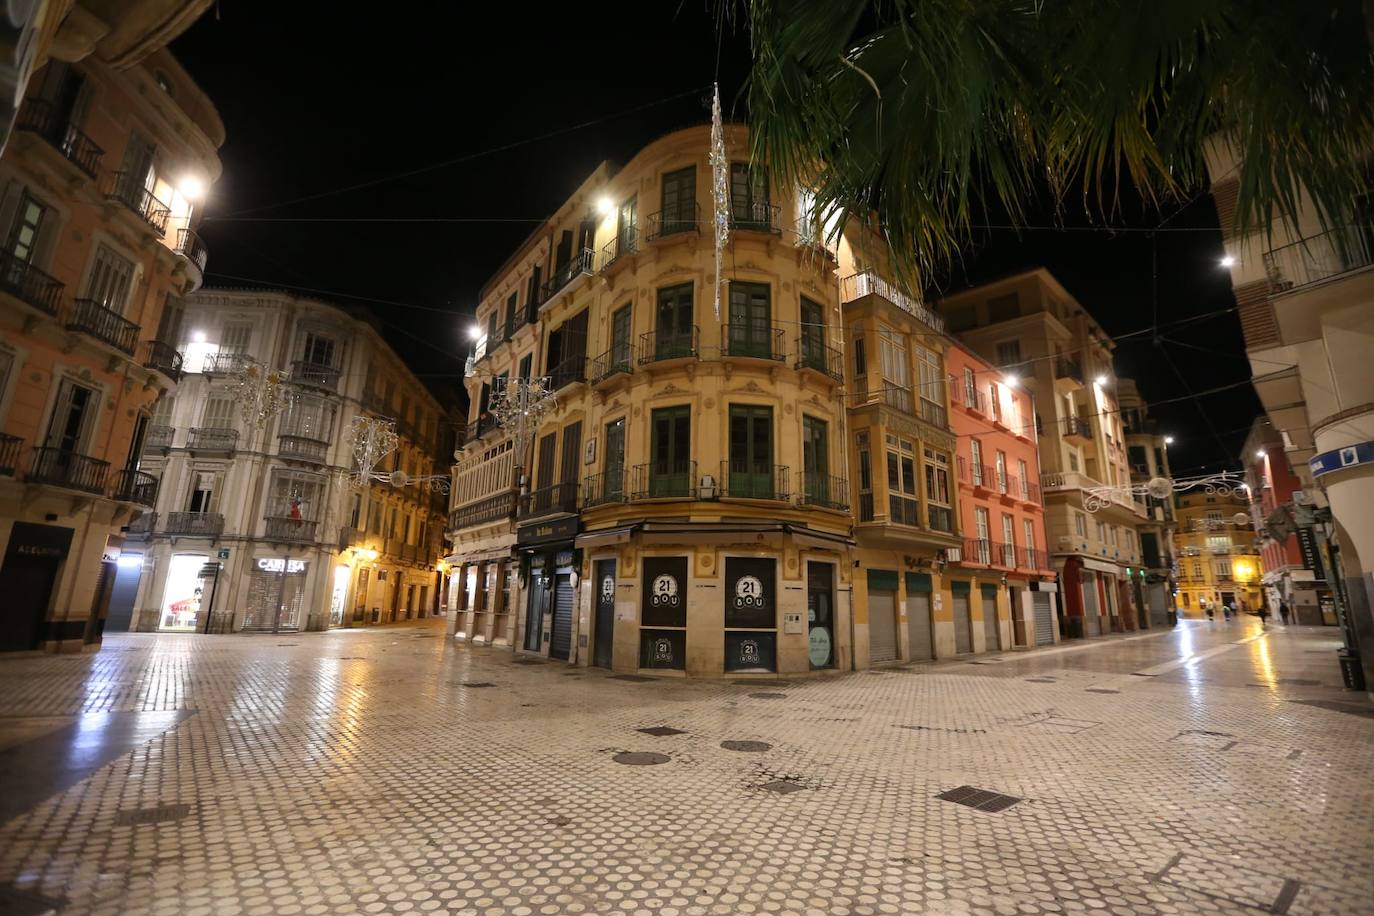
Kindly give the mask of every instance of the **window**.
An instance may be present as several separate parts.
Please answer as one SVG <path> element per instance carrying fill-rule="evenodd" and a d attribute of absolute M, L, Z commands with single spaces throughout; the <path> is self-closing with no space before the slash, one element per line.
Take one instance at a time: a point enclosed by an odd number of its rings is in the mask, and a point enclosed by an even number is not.
<path fill-rule="evenodd" d="M 888 436 L 887 469 L 889 504 L 889 518 L 892 523 L 915 526 L 919 525 L 919 512 L 918 489 L 915 466 L 914 447 L 911 442 Z"/>
<path fill-rule="evenodd" d="M 306 334 L 302 361 L 310 365 L 330 367 L 334 367 L 335 342 L 332 338 L 312 332 Z"/>
<path fill-rule="evenodd" d="M 995 466 L 998 491 L 1001 494 L 1008 494 L 1008 487 L 1006 461 L 1006 456 L 1003 451 L 997 450 L 995 456 Z"/>
<path fill-rule="evenodd" d="M 631 333 L 632 307 L 627 304 L 616 310 L 611 317 L 611 334 L 610 363 L 605 367 L 605 371 L 628 371 L 630 366 Z"/>
<path fill-rule="evenodd" d="M 1087 538 L 1087 532 L 1086 517 L 1083 513 L 1074 511 L 1074 521 L 1076 534 L 1080 537 Z"/>
<path fill-rule="evenodd" d="M 696 169 L 694 165 L 662 175 L 661 202 L 658 231 L 660 235 L 668 235 L 697 229 L 696 198 Z"/>
<path fill-rule="evenodd" d="M 499 321 L 498 309 L 494 306 L 487 317 L 487 352 L 490 352 L 492 347 L 499 339 L 498 335 Z"/>
<path fill-rule="evenodd" d="M 1003 566 L 1012 567 L 1016 566 L 1015 555 L 1014 528 L 1014 518 L 1008 514 L 1002 514 L 1002 533 L 1003 541 L 1001 547 L 1001 560 Z"/>
<path fill-rule="evenodd" d="M 1069 447 L 1067 451 L 1069 464 L 1071 472 L 1076 472 L 1080 471 L 1080 462 L 1079 453 L 1076 448 Z"/>
<path fill-rule="evenodd" d="M 1030 489 L 1030 483 L 1028 475 L 1028 466 L 1025 460 L 1018 459 L 1018 472 L 1020 480 L 1020 496 L 1024 499 L 1029 499 Z"/>
<path fill-rule="evenodd" d="M 514 334 L 515 326 L 517 318 L 518 306 L 518 291 L 510 294 L 506 303 L 504 319 L 504 331 L 503 336 L 508 339 Z"/>
<path fill-rule="evenodd" d="M 828 474 L 828 424 L 824 420 L 809 416 L 803 416 L 803 491 L 809 504 L 832 504 L 845 500 L 845 494 L 829 492 L 831 484 Z"/>
<path fill-rule="evenodd" d="M 823 307 L 818 303 L 804 296 L 800 299 L 800 310 L 801 324 L 799 336 L 800 348 L 803 365 L 827 371 L 829 368 L 825 353 L 826 331 Z"/>
<path fill-rule="evenodd" d="M 731 164 L 730 187 L 730 197 L 731 217 L 736 226 L 741 228 L 767 230 L 771 228 L 769 201 L 768 172 L 764 167 L 751 167 L 749 163 L 735 162 Z"/>
<path fill-rule="evenodd" d="M 152 424 L 160 426 L 171 426 L 176 398 L 172 395 L 164 395 L 155 403 L 152 416 Z"/>
<path fill-rule="evenodd" d="M 233 397 L 229 395 L 216 393 L 207 398 L 202 412 L 201 427 L 213 429 L 235 429 L 234 419 L 235 401 Z"/>
<path fill-rule="evenodd" d="M 322 507 L 320 497 L 322 486 L 321 478 L 309 474 L 278 471 L 272 480 L 267 515 L 272 518 L 290 519 L 299 522 L 312 522 L 318 520 Z"/>
<path fill-rule="evenodd" d="M 1002 419 L 1001 401 L 999 387 L 995 382 L 988 385 L 989 414 L 996 422 Z"/>
<path fill-rule="evenodd" d="M 212 471 L 198 471 L 194 473 L 187 504 L 187 511 L 194 513 L 208 513 L 217 511 L 216 494 L 219 489 L 219 474 Z"/>
<path fill-rule="evenodd" d="M 970 367 L 965 367 L 963 371 L 963 377 L 965 401 L 966 406 L 976 408 L 977 404 L 977 388 L 974 370 Z"/>
<path fill-rule="evenodd" d="M 222 354 L 246 354 L 250 347 L 252 328 L 251 324 L 239 324 L 226 324 L 221 335 L 218 351 Z"/>
<path fill-rule="evenodd" d="M 975 507 L 976 554 L 974 558 L 977 562 L 985 565 L 990 563 L 991 559 L 990 530 L 990 517 L 989 510 L 983 507 Z"/>
<path fill-rule="evenodd" d="M 1220 527 L 1223 523 L 1223 519 L 1221 510 L 1206 510 L 1206 519 L 1209 526 L 1215 526 Z"/>
<path fill-rule="evenodd" d="M 694 464 L 691 460 L 691 407 L 681 406 L 656 409 L 651 413 L 651 435 L 648 497 L 688 496 L 694 483 L 693 476 Z"/>
<path fill-rule="evenodd" d="M 998 366 L 1004 368 L 1016 365 L 1022 361 L 1019 338 L 996 343 L 996 359 Z"/>
<path fill-rule="evenodd" d="M 1232 568 L 1230 560 L 1214 560 L 1214 570 L 1216 578 L 1220 580 L 1230 580 L 1232 577 Z"/>
<path fill-rule="evenodd" d="M 729 355 L 744 356 L 768 359 L 774 357 L 773 337 L 771 323 L 771 300 L 770 289 L 767 284 L 731 282 L 729 286 L 729 306 L 727 346 Z"/>
<path fill-rule="evenodd" d="M 1232 542 L 1230 535 L 1209 535 L 1207 539 L 1207 545 L 1209 550 L 1216 552 L 1227 552 L 1231 548 Z"/>
<path fill-rule="evenodd" d="M 578 474 L 581 467 L 582 455 L 581 421 L 566 426 L 562 433 L 562 450 L 560 472 L 560 483 L 574 485 L 578 479 Z"/>
<path fill-rule="evenodd" d="M 772 427 L 772 410 L 768 407 L 748 405 L 731 405 L 729 412 L 729 448 L 727 494 L 734 497 L 770 499 L 777 496 L 773 482 Z"/>
<path fill-rule="evenodd" d="M 132 285 L 134 265 L 104 244 L 98 244 L 94 264 L 88 279 L 85 298 L 92 300 L 104 307 L 122 315 L 127 304 Z"/>
<path fill-rule="evenodd" d="M 971 473 L 972 483 L 976 486 L 980 487 L 985 485 L 984 468 L 982 464 L 982 455 L 981 442 L 977 439 L 970 439 Z"/>
<path fill-rule="evenodd" d="M 658 289 L 654 353 L 655 359 L 668 359 L 693 355 L 695 351 L 695 337 L 693 291 L 692 283 Z"/>
<path fill-rule="evenodd" d="M 1030 519 L 1023 519 L 1023 543 L 1025 554 L 1025 567 L 1029 569 L 1039 568 L 1035 556 L 1036 544 L 1034 528 L 1034 522 Z"/>
<path fill-rule="evenodd" d="M 917 344 L 915 350 L 922 403 L 921 416 L 929 421 L 944 426 L 946 421 L 944 404 L 945 396 L 945 381 L 940 353 L 934 350 Z"/>
<path fill-rule="evenodd" d="M 6 246 L 6 251 L 18 261 L 25 263 L 32 263 L 41 229 L 49 211 L 30 196 L 27 191 L 22 194 Z"/>
<path fill-rule="evenodd" d="M 329 442 L 332 438 L 336 408 L 333 403 L 321 397 L 310 395 L 303 395 L 295 398 L 283 413 L 279 426 L 279 435 L 296 437 L 321 442 Z"/>
<path fill-rule="evenodd" d="M 528 354 L 519 361 L 518 376 L 521 380 L 529 381 L 531 377 L 532 365 L 532 354 Z"/>
<path fill-rule="evenodd" d="M 1096 524 L 1096 538 L 1098 542 L 1105 544 L 1107 539 L 1106 531 L 1107 527 L 1104 522 L 1098 521 Z"/>
<path fill-rule="evenodd" d="M 1202 579 L 1202 566 L 1200 561 L 1194 561 L 1192 564 L 1192 577 L 1196 579 Z"/>
<path fill-rule="evenodd" d="M 14 362 L 14 355 L 8 351 L 0 350 L 0 407 L 3 407 L 6 393 L 8 389 Z"/>
<path fill-rule="evenodd" d="M 926 494 L 929 524 L 932 529 L 947 532 L 953 532 L 953 515 L 951 507 L 951 490 L 948 471 L 949 459 L 946 454 L 925 447 L 923 451 L 926 480 Z"/>
<path fill-rule="evenodd" d="M 874 506 L 872 472 L 868 433 L 861 432 L 856 435 L 856 443 L 858 459 L 859 491 L 859 521 L 874 521 Z"/>
<path fill-rule="evenodd" d="M 606 501 L 617 501 L 623 498 L 625 490 L 624 472 L 626 420 L 622 417 L 606 425 L 605 430 L 605 442 L 603 452 L 604 482 L 604 492 L 593 496 L 601 495 Z"/>
<path fill-rule="evenodd" d="M 354 492 L 351 496 L 350 502 L 349 525 L 351 529 L 357 530 L 361 521 L 362 509 L 362 494 L 358 492 Z"/>
<path fill-rule="evenodd" d="M 857 379 L 866 376 L 867 372 L 866 343 L 864 337 L 856 337 L 854 340 L 854 374 Z"/>
<path fill-rule="evenodd" d="M 82 453 L 97 419 L 98 391 L 79 384 L 69 379 L 62 379 L 44 446 L 65 453 Z"/>
<path fill-rule="evenodd" d="M 887 326 L 881 326 L 880 331 L 880 364 L 886 403 L 906 412 L 914 412 L 914 404 L 911 392 L 911 383 L 905 335 Z"/>

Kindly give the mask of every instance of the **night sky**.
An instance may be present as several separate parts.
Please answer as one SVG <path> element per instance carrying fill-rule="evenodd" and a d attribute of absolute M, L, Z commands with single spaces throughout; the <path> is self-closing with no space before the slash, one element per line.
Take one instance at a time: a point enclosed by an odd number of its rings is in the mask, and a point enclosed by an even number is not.
<path fill-rule="evenodd" d="M 216 105 L 225 121 L 224 174 L 213 190 L 202 229 L 210 251 L 207 285 L 286 287 L 369 308 L 408 364 L 443 398 L 460 388 L 464 335 L 481 286 L 520 242 L 604 159 L 623 161 L 659 134 L 708 119 L 706 100 L 716 73 L 717 32 L 712 6 L 702 0 L 677 3 L 609 4 L 543 10 L 505 5 L 431 4 L 423 15 L 352 17 L 320 4 L 242 2 L 215 6 L 171 48 Z M 1189 394 L 1247 380 L 1249 369 L 1235 313 L 1179 324 L 1174 323 L 1234 307 L 1211 199 L 1206 194 L 1155 209 L 1128 201 L 1105 232 L 1081 212 L 1031 214 L 1032 231 L 980 230 L 961 263 L 936 281 L 952 289 L 1033 266 L 1047 266 L 1113 336 L 1152 327 L 1152 257 L 1157 262 L 1159 341 L 1146 334 L 1118 344 L 1117 370 L 1137 379 L 1146 401 L 1185 399 L 1152 407 L 1152 414 L 1176 440 L 1170 454 L 1176 475 L 1233 467 L 1259 403 L 1248 384 L 1192 402 Z M 719 79 L 728 117 L 748 116 L 737 96 L 749 64 L 747 35 L 727 31 L 720 43 Z"/>

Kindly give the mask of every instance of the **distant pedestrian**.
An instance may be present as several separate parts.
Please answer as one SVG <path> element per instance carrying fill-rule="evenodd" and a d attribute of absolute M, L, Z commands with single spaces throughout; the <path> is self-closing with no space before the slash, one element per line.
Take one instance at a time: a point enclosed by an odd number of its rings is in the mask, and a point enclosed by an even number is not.
<path fill-rule="evenodd" d="M 1254 613 L 1260 620 L 1262 628 L 1267 627 L 1267 619 L 1269 615 L 1269 612 L 1266 605 L 1261 604 L 1259 608 Z"/>
<path fill-rule="evenodd" d="M 1279 604 L 1279 612 L 1282 622 L 1285 626 L 1289 624 L 1290 610 L 1285 601 L 1281 600 Z"/>
<path fill-rule="evenodd" d="M 1222 606 L 1224 619 L 1229 622 L 1232 615 L 1232 605 L 1228 602 L 1223 602 Z"/>

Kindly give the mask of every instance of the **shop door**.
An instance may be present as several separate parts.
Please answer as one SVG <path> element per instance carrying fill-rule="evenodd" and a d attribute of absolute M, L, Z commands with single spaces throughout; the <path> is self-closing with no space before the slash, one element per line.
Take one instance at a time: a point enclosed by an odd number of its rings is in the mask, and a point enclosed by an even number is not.
<path fill-rule="evenodd" d="M 359 571 L 355 597 L 355 605 L 353 619 L 355 623 L 365 622 L 370 570 L 366 567 L 362 567 Z"/>
<path fill-rule="evenodd" d="M 930 607 L 930 594 L 926 592 L 913 592 L 908 588 L 907 606 L 910 658 L 914 661 L 929 660 L 933 658 L 933 644 L 931 630 Z"/>
<path fill-rule="evenodd" d="M 898 659 L 898 645 L 895 618 L 896 600 L 894 591 L 870 591 L 868 596 L 869 608 L 869 628 L 870 664 L 891 662 Z"/>
<path fill-rule="evenodd" d="M 1032 598 L 1035 627 L 1035 645 L 1049 645 L 1054 643 L 1051 601 L 1049 594 L 1039 593 L 1033 593 Z"/>
<path fill-rule="evenodd" d="M 595 565 L 595 580 L 597 591 L 597 604 L 595 620 L 593 664 L 598 667 L 610 669 L 612 665 L 616 584 L 615 571 L 616 563 L 614 559 L 597 561 Z"/>
<path fill-rule="evenodd" d="M 6 597 L 0 604 L 0 650 L 9 651 L 35 649 L 43 638 L 48 609 L 60 566 L 68 551 L 73 529 L 15 522 L 0 574 L 0 593 Z"/>
<path fill-rule="evenodd" d="M 971 626 L 969 600 L 968 592 L 954 592 L 952 596 L 952 607 L 956 654 L 964 655 L 972 652 Z"/>
<path fill-rule="evenodd" d="M 119 560 L 105 628 L 113 632 L 128 632 L 131 628 L 134 605 L 141 576 L 143 557 L 138 554 L 121 554 Z"/>
<path fill-rule="evenodd" d="M 559 573 L 555 576 L 554 607 L 549 655 L 553 658 L 568 660 L 570 656 L 572 619 L 575 593 L 571 583 L 571 575 Z"/>
<path fill-rule="evenodd" d="M 1099 615 L 1098 584 L 1096 573 L 1083 571 L 1081 585 L 1083 596 L 1084 620 L 1084 631 L 1086 636 L 1096 636 L 1101 634 L 1101 623 Z"/>
<path fill-rule="evenodd" d="M 548 599 L 548 588 L 545 578 L 539 570 L 531 574 L 527 600 L 527 616 L 524 646 L 527 651 L 540 652 L 542 645 L 542 622 Z"/>
<path fill-rule="evenodd" d="M 997 620 L 997 588 L 984 586 L 981 591 L 983 628 L 985 639 L 985 652 L 998 651 L 1000 647 L 999 628 Z"/>
<path fill-rule="evenodd" d="M 814 670 L 834 667 L 834 591 L 833 586 L 834 568 L 830 563 L 808 562 L 808 626 L 810 667 Z"/>

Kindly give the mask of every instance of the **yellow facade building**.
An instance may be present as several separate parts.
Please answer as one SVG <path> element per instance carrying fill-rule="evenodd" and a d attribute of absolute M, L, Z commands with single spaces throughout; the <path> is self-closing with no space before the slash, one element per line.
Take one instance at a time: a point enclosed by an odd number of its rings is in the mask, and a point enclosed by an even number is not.
<path fill-rule="evenodd" d="M 1177 607 L 1185 616 L 1202 617 L 1210 606 L 1219 618 L 1224 604 L 1240 611 L 1255 611 L 1262 600 L 1261 578 L 1262 570 L 1253 527 L 1248 514 L 1249 505 L 1242 495 L 1197 493 L 1178 494 L 1175 499 L 1177 526 L 1174 534 L 1178 584 Z"/>

